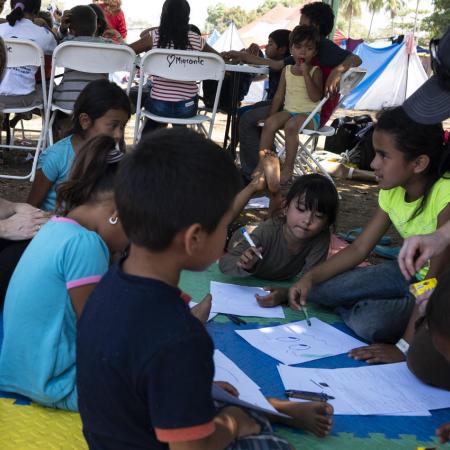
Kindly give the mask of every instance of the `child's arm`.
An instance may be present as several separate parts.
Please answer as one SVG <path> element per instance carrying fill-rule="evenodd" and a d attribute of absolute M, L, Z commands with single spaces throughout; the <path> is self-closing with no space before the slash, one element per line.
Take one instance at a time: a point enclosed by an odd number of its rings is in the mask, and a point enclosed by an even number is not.
<path fill-rule="evenodd" d="M 214 418 L 215 430 L 210 436 L 199 440 L 191 441 L 169 443 L 170 450 L 218 450 L 227 448 L 234 440 L 252 435 L 258 435 L 261 431 L 261 426 L 240 408 L 231 406 L 222 409 L 218 415 Z"/>
<path fill-rule="evenodd" d="M 313 285 L 327 280 L 358 265 L 367 257 L 378 241 L 388 229 L 391 223 L 388 214 L 378 207 L 374 216 L 358 238 L 350 245 L 323 263 L 313 268 L 302 277 L 301 280 L 292 286 L 289 291 L 289 303 L 292 308 L 296 309 L 300 309 L 299 305 L 306 305 L 308 293 Z"/>
<path fill-rule="evenodd" d="M 36 207 L 40 206 L 46 197 L 53 184 L 44 174 L 42 170 L 38 169 L 36 172 L 36 176 L 31 188 L 31 190 L 28 196 L 27 203 L 28 203 Z"/>
<path fill-rule="evenodd" d="M 73 307 L 75 311 L 78 320 L 80 318 L 88 298 L 96 286 L 96 283 L 93 283 L 85 285 L 69 289 L 69 293 Z"/>
<path fill-rule="evenodd" d="M 137 41 L 129 45 L 135 52 L 137 54 L 138 54 L 151 50 L 153 46 L 152 38 L 150 32 L 142 37 Z"/>
<path fill-rule="evenodd" d="M 271 107 L 268 116 L 269 117 L 275 114 L 280 110 L 284 103 L 286 88 L 286 83 L 285 74 L 286 68 L 284 68 L 280 77 L 279 83 L 275 94 L 272 100 Z"/>
<path fill-rule="evenodd" d="M 257 65 L 267 65 L 271 69 L 275 71 L 280 71 L 284 68 L 285 64 L 283 59 L 279 60 L 275 60 L 254 55 L 245 51 L 231 51 L 225 52 L 223 54 L 225 60 L 229 59 L 234 61 Z"/>
<path fill-rule="evenodd" d="M 323 78 L 321 69 L 318 67 L 315 69 L 312 75 L 310 74 L 311 70 L 310 66 L 304 63 L 301 66 L 304 79 L 308 95 L 311 101 L 316 102 L 320 101 L 323 95 Z"/>

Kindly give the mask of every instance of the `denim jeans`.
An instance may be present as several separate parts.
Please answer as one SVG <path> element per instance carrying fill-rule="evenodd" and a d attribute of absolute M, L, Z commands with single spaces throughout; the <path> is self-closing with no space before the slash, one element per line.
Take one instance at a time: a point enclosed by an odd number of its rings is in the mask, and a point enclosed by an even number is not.
<path fill-rule="evenodd" d="M 145 108 L 151 113 L 160 116 L 164 117 L 177 118 L 188 118 L 196 115 L 198 106 L 198 96 L 193 97 L 193 98 L 176 102 L 167 101 L 148 98 L 145 103 Z"/>
<path fill-rule="evenodd" d="M 413 297 L 409 292 L 409 283 L 403 276 L 396 261 L 390 261 L 382 264 L 350 270 L 322 283 L 315 285 L 311 290 L 308 296 L 308 301 L 314 303 L 333 308 L 353 331 L 362 338 L 368 341 L 395 343 L 402 337 L 408 323 L 415 301 Z"/>

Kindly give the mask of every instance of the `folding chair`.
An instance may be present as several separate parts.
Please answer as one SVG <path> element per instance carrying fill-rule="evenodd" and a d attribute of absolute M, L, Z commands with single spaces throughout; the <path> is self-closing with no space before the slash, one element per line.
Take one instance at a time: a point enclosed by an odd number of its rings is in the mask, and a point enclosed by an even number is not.
<path fill-rule="evenodd" d="M 53 145 L 52 127 L 58 110 L 66 114 L 71 114 L 72 111 L 57 105 L 53 100 L 53 94 L 55 87 L 55 77 L 57 68 L 65 68 L 89 73 L 102 74 L 123 71 L 129 72 L 130 76 L 127 86 L 127 94 L 129 94 L 134 75 L 136 55 L 134 51 L 129 47 L 125 45 L 88 42 L 71 41 L 65 42 L 56 47 L 53 53 L 52 66 L 47 111 L 46 134 L 48 137 L 49 145 Z"/>
<path fill-rule="evenodd" d="M 35 109 L 39 109 L 41 113 L 42 124 L 36 147 L 32 147 L 21 145 L 15 145 L 14 140 L 14 128 L 9 136 L 9 142 L 4 144 L 0 144 L 0 148 L 14 149 L 32 151 L 34 148 L 34 154 L 32 166 L 30 172 L 25 175 L 14 175 L 0 174 L 0 178 L 14 179 L 23 180 L 30 179 L 30 182 L 34 180 L 39 154 L 43 147 L 45 140 L 45 115 L 47 104 L 47 95 L 45 77 L 45 68 L 44 55 L 42 49 L 33 41 L 18 39 L 5 40 L 5 45 L 7 49 L 7 68 L 13 68 L 27 66 L 33 66 L 40 67 L 41 75 L 41 83 L 42 97 L 29 106 L 23 107 L 8 107 L 3 109 L 2 113 L 8 114 L 13 113 L 19 114 L 31 111 Z"/>
<path fill-rule="evenodd" d="M 158 48 L 151 50 L 144 55 L 141 62 L 141 76 L 139 82 L 134 139 L 135 144 L 139 141 L 147 119 L 162 123 L 189 125 L 196 127 L 211 139 L 213 129 L 225 70 L 225 63 L 221 57 L 213 53 L 197 52 Z M 219 81 L 211 114 L 198 114 L 189 118 L 174 118 L 164 117 L 152 114 L 142 107 L 142 91 L 145 79 L 151 76 L 156 76 L 175 81 L 202 81 L 208 79 Z M 204 127 L 204 122 L 209 122 L 208 130 Z"/>
<path fill-rule="evenodd" d="M 314 172 L 320 172 L 334 183 L 332 178 L 319 162 L 318 159 L 313 156 L 319 137 L 324 136 L 333 136 L 337 132 L 333 127 L 327 126 L 323 126 L 316 130 L 305 128 L 312 121 L 314 116 L 322 107 L 328 99 L 331 94 L 327 94 L 318 104 L 305 120 L 299 130 L 299 134 L 307 136 L 306 142 L 299 141 L 299 148 L 297 152 L 295 171 L 301 175 L 309 171 Z M 360 68 L 350 68 L 341 78 L 339 92 L 341 96 L 340 100 L 335 109 L 338 109 L 345 99 L 350 93 L 363 79 L 367 71 Z M 275 137 L 275 145 L 278 156 L 281 157 L 285 154 L 284 135 L 278 132 Z"/>

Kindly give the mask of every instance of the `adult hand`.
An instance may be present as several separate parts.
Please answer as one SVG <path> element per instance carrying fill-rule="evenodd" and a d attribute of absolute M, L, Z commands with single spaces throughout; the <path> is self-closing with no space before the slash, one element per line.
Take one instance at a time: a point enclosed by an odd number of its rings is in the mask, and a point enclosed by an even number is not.
<path fill-rule="evenodd" d="M 361 360 L 365 361 L 369 364 L 384 363 L 389 363 L 400 362 L 405 360 L 405 356 L 395 345 L 389 344 L 374 344 L 362 347 L 351 350 L 348 354 L 348 356 L 356 360 Z"/>
<path fill-rule="evenodd" d="M 430 258 L 439 254 L 446 249 L 449 242 L 445 240 L 443 236 L 440 236 L 438 232 L 426 235 L 420 235 L 407 238 L 404 242 L 398 257 L 399 266 L 405 278 L 409 279 L 413 277 L 418 270 L 420 270 Z"/>
<path fill-rule="evenodd" d="M 6 219 L 0 221 L 0 237 L 11 240 L 18 240 L 31 239 L 48 220 L 48 216 L 40 210 L 33 208 L 35 211 L 25 213 L 23 212 L 17 213 Z"/>
<path fill-rule="evenodd" d="M 267 295 L 260 295 L 256 294 L 255 296 L 258 303 L 261 307 L 274 307 L 283 304 L 287 303 L 289 289 L 285 288 L 264 287 L 263 289 L 270 293 Z"/>
<path fill-rule="evenodd" d="M 444 443 L 450 441 L 450 423 L 446 423 L 436 430 L 436 434 L 439 438 L 441 443 Z"/>
<path fill-rule="evenodd" d="M 237 266 L 247 271 L 250 271 L 254 266 L 258 260 L 259 258 L 257 255 L 257 253 L 261 254 L 263 249 L 260 247 L 254 248 L 256 247 L 248 247 L 242 254 L 237 262 Z"/>
<path fill-rule="evenodd" d="M 334 94 L 339 92 L 341 76 L 341 72 L 335 69 L 329 74 L 329 75 L 325 83 L 325 93 L 327 93 Z"/>
<path fill-rule="evenodd" d="M 296 310 L 300 310 L 302 306 L 306 306 L 308 294 L 313 284 L 310 275 L 306 274 L 296 283 L 289 289 L 288 297 L 289 305 L 292 309 Z"/>
<path fill-rule="evenodd" d="M 214 385 L 215 384 L 224 390 L 231 395 L 235 397 L 239 397 L 239 391 L 231 384 L 227 382 L 223 381 L 214 381 Z"/>

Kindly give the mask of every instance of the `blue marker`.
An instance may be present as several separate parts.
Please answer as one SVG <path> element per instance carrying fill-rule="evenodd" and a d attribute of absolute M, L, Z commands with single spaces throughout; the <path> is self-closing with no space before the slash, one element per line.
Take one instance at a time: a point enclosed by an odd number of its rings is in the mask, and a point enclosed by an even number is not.
<path fill-rule="evenodd" d="M 254 251 L 258 258 L 260 258 L 262 261 L 263 258 L 261 254 L 257 249 L 256 251 L 256 246 L 254 242 L 248 233 L 245 227 L 242 227 L 240 230 L 242 234 L 248 243 L 254 250 Z"/>

